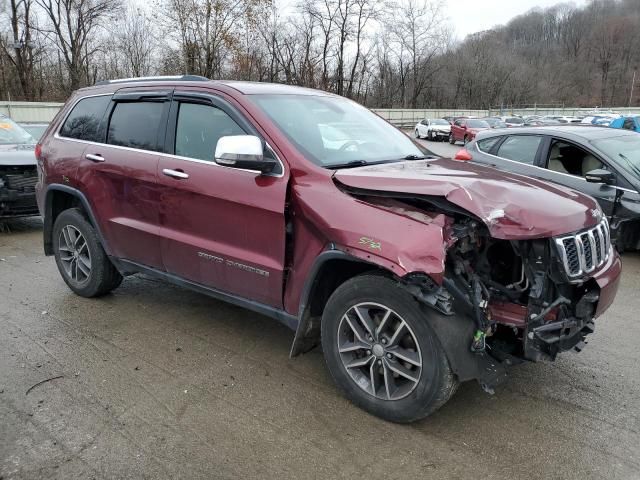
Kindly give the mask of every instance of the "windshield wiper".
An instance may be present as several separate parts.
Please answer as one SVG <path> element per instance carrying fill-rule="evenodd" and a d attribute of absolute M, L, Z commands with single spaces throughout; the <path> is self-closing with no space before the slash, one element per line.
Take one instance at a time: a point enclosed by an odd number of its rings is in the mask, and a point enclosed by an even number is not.
<path fill-rule="evenodd" d="M 350 168 L 368 165 L 370 163 L 365 160 L 355 160 L 344 163 L 326 165 L 323 167 L 331 169 L 346 168 Z"/>
<path fill-rule="evenodd" d="M 426 159 L 427 157 L 423 155 L 409 154 L 405 156 L 404 155 L 403 160 L 419 160 Z"/>

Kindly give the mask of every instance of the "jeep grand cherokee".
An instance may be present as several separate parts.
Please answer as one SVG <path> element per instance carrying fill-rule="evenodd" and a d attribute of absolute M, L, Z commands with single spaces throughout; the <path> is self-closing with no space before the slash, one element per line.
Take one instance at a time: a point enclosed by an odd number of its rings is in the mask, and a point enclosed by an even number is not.
<path fill-rule="evenodd" d="M 36 149 L 39 169 L 38 200 L 44 219 L 44 249 L 54 257 L 63 279 L 74 292 L 85 297 L 104 295 L 118 286 L 124 276 L 142 272 L 273 317 L 296 331 L 290 355 L 294 356 L 321 343 L 328 369 L 339 388 L 357 405 L 385 419 L 404 423 L 429 415 L 449 399 L 460 382 L 476 379 L 488 392 L 505 379 L 506 366 L 525 361 L 553 360 L 562 350 L 581 349 L 597 318 L 609 307 L 615 295 L 622 265 L 610 242 L 608 224 L 595 200 L 569 189 L 484 167 L 429 157 L 421 146 L 374 114 L 350 100 L 319 91 L 280 85 L 209 80 L 195 76 L 104 82 L 76 92 L 65 105 Z"/>

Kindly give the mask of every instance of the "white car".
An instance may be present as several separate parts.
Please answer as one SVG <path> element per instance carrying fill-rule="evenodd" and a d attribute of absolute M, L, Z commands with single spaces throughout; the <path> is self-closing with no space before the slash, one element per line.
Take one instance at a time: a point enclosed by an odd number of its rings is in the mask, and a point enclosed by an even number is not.
<path fill-rule="evenodd" d="M 581 123 L 581 119 L 577 117 L 573 116 L 546 116 L 542 118 L 545 119 L 555 120 L 559 122 L 564 124 L 569 123 Z"/>
<path fill-rule="evenodd" d="M 508 126 L 506 127 L 523 127 L 525 122 L 526 121 L 522 118 L 517 116 L 503 116 L 499 117 L 496 118 L 498 118 Z"/>
<path fill-rule="evenodd" d="M 448 139 L 451 131 L 451 125 L 445 119 L 424 119 L 416 124 L 414 131 L 415 138 L 426 138 L 433 141 L 435 140 L 444 141 Z"/>

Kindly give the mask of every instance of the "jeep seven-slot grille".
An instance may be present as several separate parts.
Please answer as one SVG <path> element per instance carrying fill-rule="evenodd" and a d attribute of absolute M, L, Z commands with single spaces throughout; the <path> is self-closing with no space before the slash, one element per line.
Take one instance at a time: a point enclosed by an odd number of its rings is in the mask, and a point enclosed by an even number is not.
<path fill-rule="evenodd" d="M 597 226 L 587 230 L 579 232 L 574 235 L 562 237 L 555 240 L 557 246 L 566 272 L 569 277 L 578 277 L 594 270 L 603 264 L 608 258 L 610 251 L 610 234 L 607 220 L 603 219 Z"/>

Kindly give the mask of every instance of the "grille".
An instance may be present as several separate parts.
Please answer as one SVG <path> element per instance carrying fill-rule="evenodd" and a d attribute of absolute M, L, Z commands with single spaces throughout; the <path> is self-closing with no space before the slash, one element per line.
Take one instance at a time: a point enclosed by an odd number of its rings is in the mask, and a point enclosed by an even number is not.
<path fill-rule="evenodd" d="M 570 236 L 566 236 L 555 240 L 557 246 L 566 272 L 569 277 L 578 277 L 594 270 L 606 261 L 610 253 L 610 234 L 607 220 L 603 219 L 597 226 Z"/>
<path fill-rule="evenodd" d="M 23 173 L 17 174 L 7 174 L 2 177 L 5 183 L 6 187 L 12 190 L 16 190 L 22 192 L 31 192 L 35 191 L 35 187 L 38 179 L 36 171 L 27 171 Z"/>

